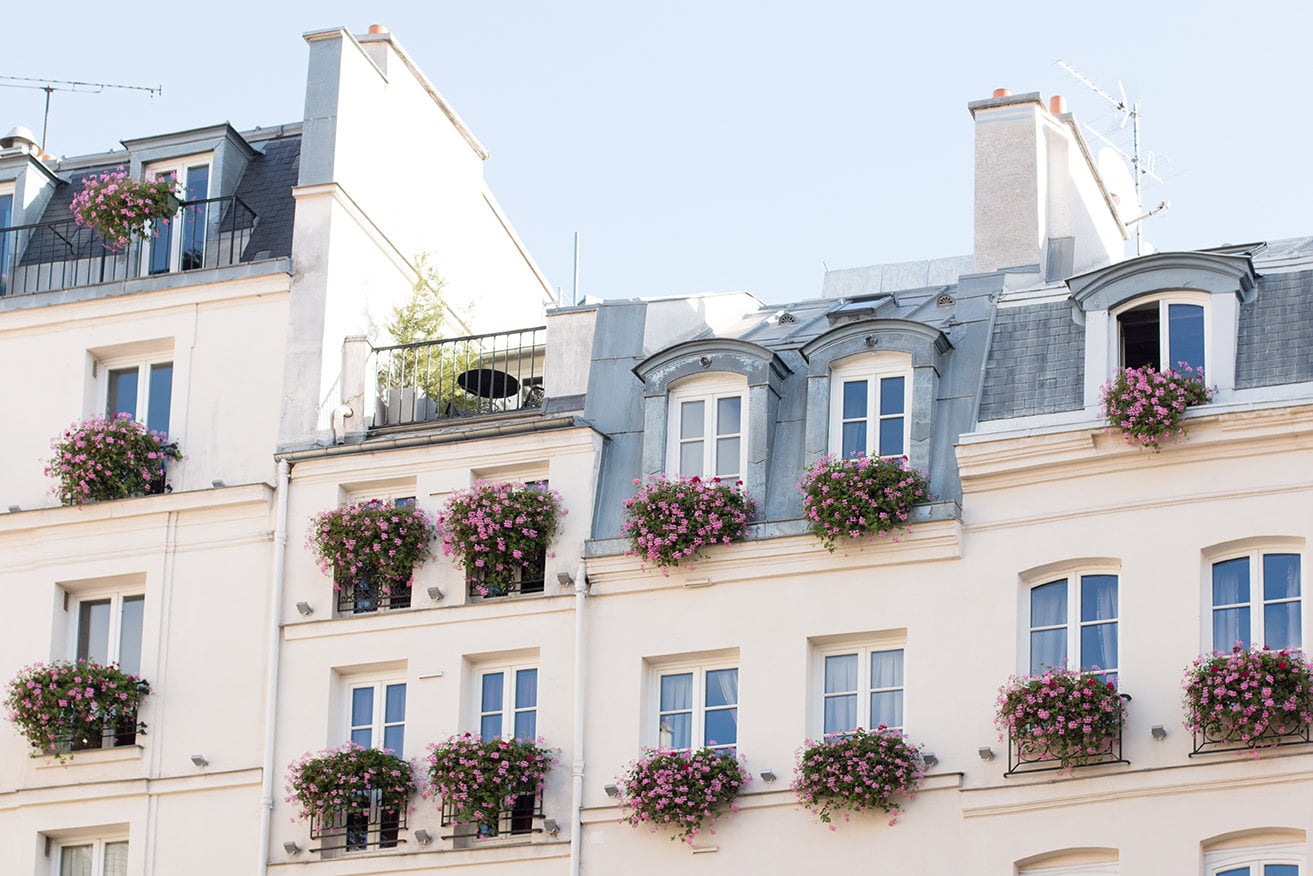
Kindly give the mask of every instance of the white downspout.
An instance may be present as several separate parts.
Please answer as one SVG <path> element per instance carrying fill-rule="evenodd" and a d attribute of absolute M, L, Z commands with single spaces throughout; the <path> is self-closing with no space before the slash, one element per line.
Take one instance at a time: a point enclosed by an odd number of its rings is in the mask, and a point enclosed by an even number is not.
<path fill-rule="evenodd" d="M 573 736 L 572 745 L 573 759 L 571 767 L 572 779 L 572 797 L 570 831 L 570 876 L 581 876 L 582 817 L 584 782 L 584 734 L 586 671 L 585 648 L 585 609 L 588 586 L 586 563 L 582 558 L 574 577 L 575 610 L 574 697 Z"/>
<path fill-rule="evenodd" d="M 277 692 L 282 631 L 281 614 L 285 575 L 285 561 L 287 538 L 288 494 L 291 465 L 285 458 L 278 463 L 272 580 L 269 610 L 269 636 L 267 658 L 264 742 L 262 770 L 260 832 L 257 848 L 258 858 L 257 875 L 264 876 L 268 870 L 269 845 L 274 801 L 273 797 Z"/>

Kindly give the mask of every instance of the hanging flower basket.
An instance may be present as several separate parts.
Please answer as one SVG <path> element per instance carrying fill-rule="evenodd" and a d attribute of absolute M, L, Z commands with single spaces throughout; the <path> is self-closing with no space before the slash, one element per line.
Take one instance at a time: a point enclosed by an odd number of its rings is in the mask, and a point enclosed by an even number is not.
<path fill-rule="evenodd" d="M 169 175 L 149 180 L 138 180 L 130 177 L 122 167 L 115 170 L 84 177 L 82 189 L 74 196 L 70 208 L 77 225 L 91 229 L 102 238 L 105 247 L 112 251 L 122 250 L 133 238 L 143 238 L 154 233 L 153 223 L 158 220 L 169 221 L 180 208 L 178 181 Z"/>
<path fill-rule="evenodd" d="M 1050 668 L 1039 675 L 1012 678 L 998 691 L 996 721 L 1001 740 L 1011 740 L 1020 762 L 1052 762 L 1062 770 L 1102 761 L 1114 755 L 1125 715 L 1125 704 L 1115 684 L 1063 668 Z"/>
<path fill-rule="evenodd" d="M 710 545 L 738 542 L 746 539 L 748 523 L 755 513 L 756 504 L 743 488 L 741 480 L 730 484 L 715 478 L 705 481 L 698 477 L 669 478 L 658 474 L 645 483 L 635 480 L 639 486 L 633 497 L 625 501 L 622 532 L 629 540 L 630 552 L 659 567 L 675 567 L 687 558 L 699 556 Z"/>
<path fill-rule="evenodd" d="M 624 820 L 633 826 L 650 825 L 652 830 L 671 829 L 671 841 L 681 839 L 691 845 L 695 837 L 727 810 L 738 811 L 733 801 L 751 779 L 734 754 L 707 748 L 690 751 L 647 749 L 642 756 L 628 766 L 626 773 L 617 780 Z"/>
<path fill-rule="evenodd" d="M 519 796 L 540 794 L 546 778 L 556 761 L 556 752 L 530 740 L 481 739 L 469 732 L 451 737 L 442 743 L 429 746 L 426 760 L 429 780 L 433 793 L 442 800 L 453 822 L 482 825 L 492 830 L 479 836 L 495 835 L 501 812 L 513 806 Z"/>
<path fill-rule="evenodd" d="M 804 493 L 803 508 L 809 531 L 819 539 L 831 553 L 841 539 L 884 536 L 905 526 L 913 506 L 930 500 L 925 474 L 911 467 L 904 458 L 888 459 L 856 455 L 846 459 L 826 456 L 809 466 L 798 486 Z"/>
<path fill-rule="evenodd" d="M 817 815 L 823 823 L 830 824 L 834 816 L 841 813 L 846 821 L 850 814 L 877 809 L 893 816 L 889 823 L 893 825 L 905 801 L 912 797 L 923 781 L 925 770 L 919 747 L 911 744 L 901 731 L 881 725 L 870 731 L 859 728 L 850 733 L 834 734 L 815 742 L 808 739 L 798 754 L 796 774 L 792 787 L 802 805 Z"/>
<path fill-rule="evenodd" d="M 103 666 L 90 659 L 75 662 L 63 661 L 26 666 L 10 683 L 4 704 L 9 719 L 39 754 L 57 754 L 62 761 L 70 749 L 99 748 L 105 734 L 120 731 L 129 736 L 138 730 L 137 712 L 150 687 L 146 681 L 121 670 L 115 665 Z"/>
<path fill-rule="evenodd" d="M 1212 398 L 1212 390 L 1205 385 L 1202 372 L 1182 363 L 1180 370 L 1159 371 L 1150 366 L 1139 368 L 1123 368 L 1102 388 L 1101 401 L 1109 430 L 1118 430 L 1128 443 L 1158 451 L 1159 445 L 1175 436 L 1184 436 L 1185 432 L 1181 424 L 1188 407 L 1207 403 Z"/>
<path fill-rule="evenodd" d="M 415 504 L 398 506 L 381 500 L 367 500 L 329 509 L 312 518 L 307 536 L 307 543 L 325 574 L 333 575 L 336 589 L 341 589 L 345 583 L 368 579 L 373 580 L 384 595 L 391 595 L 393 588 L 408 587 L 412 581 L 413 569 L 432 557 L 431 543 L 437 534 L 430 516 Z"/>
<path fill-rule="evenodd" d="M 557 532 L 560 518 L 566 514 L 559 493 L 539 484 L 478 481 L 468 489 L 455 492 L 448 500 L 438 519 L 442 534 L 442 550 L 465 570 L 482 595 L 501 595 L 527 570 L 541 564 Z"/>
<path fill-rule="evenodd" d="M 1238 643 L 1229 654 L 1203 654 L 1188 667 L 1183 685 L 1187 728 L 1208 742 L 1240 745 L 1254 751 L 1279 744 L 1284 737 L 1305 733 L 1313 721 L 1313 673 L 1303 654 L 1296 650 L 1246 649 Z"/>
<path fill-rule="evenodd" d="M 343 814 L 367 816 L 377 796 L 393 808 L 404 808 L 407 798 L 416 791 L 414 770 L 410 762 L 387 750 L 367 748 L 348 742 L 342 746 L 304 755 L 290 766 L 286 775 L 286 802 L 296 805 L 299 817 L 325 824 L 340 820 Z"/>
<path fill-rule="evenodd" d="M 165 492 L 165 468 L 168 460 L 181 460 L 182 456 L 176 442 L 169 442 L 164 434 L 149 430 L 125 412 L 111 418 L 96 416 L 74 423 L 50 444 L 55 454 L 46 464 L 45 473 L 57 481 L 52 491 L 63 505 L 79 505 L 103 501 Z"/>

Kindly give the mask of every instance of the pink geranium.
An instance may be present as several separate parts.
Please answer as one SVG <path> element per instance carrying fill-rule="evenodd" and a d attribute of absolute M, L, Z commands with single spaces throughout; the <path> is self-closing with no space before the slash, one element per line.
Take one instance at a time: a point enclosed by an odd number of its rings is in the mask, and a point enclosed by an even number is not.
<path fill-rule="evenodd" d="M 1174 436 L 1183 436 L 1182 420 L 1187 407 L 1208 403 L 1213 391 L 1205 385 L 1202 372 L 1182 362 L 1180 370 L 1160 371 L 1151 366 L 1139 368 L 1123 368 L 1102 388 L 1101 401 L 1109 429 L 1119 430 L 1125 441 L 1157 451 L 1162 443 Z"/>
<path fill-rule="evenodd" d="M 743 488 L 741 480 L 730 484 L 719 479 L 703 480 L 697 476 L 672 478 L 659 474 L 645 483 L 635 480 L 639 486 L 634 496 L 625 501 L 622 532 L 630 542 L 630 552 L 660 567 L 672 567 L 698 554 L 707 546 L 741 541 L 746 537 L 748 523 L 755 513 L 755 503 Z"/>
<path fill-rule="evenodd" d="M 730 752 L 703 748 L 691 751 L 675 751 L 667 749 L 649 749 L 629 765 L 625 774 L 617 782 L 625 821 L 634 826 L 649 825 L 653 831 L 663 828 L 672 830 L 671 840 L 682 839 L 690 845 L 706 824 L 716 820 L 725 809 L 738 811 L 733 801 L 750 779 L 735 755 Z"/>
<path fill-rule="evenodd" d="M 911 467 L 905 458 L 888 459 L 858 454 L 845 459 L 827 455 L 808 467 L 798 487 L 804 494 L 804 514 L 809 529 L 832 553 L 840 539 L 883 536 L 904 527 L 914 506 L 930 500 L 925 473 Z"/>

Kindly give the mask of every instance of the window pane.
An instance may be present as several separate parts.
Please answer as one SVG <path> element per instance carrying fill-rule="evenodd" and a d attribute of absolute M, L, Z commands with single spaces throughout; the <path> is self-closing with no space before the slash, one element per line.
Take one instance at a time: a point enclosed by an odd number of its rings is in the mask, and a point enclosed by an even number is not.
<path fill-rule="evenodd" d="M 532 740 L 536 739 L 536 711 L 530 710 L 516 713 L 514 721 L 514 738 L 521 740 Z"/>
<path fill-rule="evenodd" d="M 404 751 L 404 725 L 396 725 L 385 727 L 383 731 L 383 748 L 391 751 L 399 755 Z"/>
<path fill-rule="evenodd" d="M 202 203 L 193 203 L 183 207 L 180 219 L 182 226 L 182 270 L 190 270 L 203 267 L 207 204 Z M 208 194 L 209 167 L 205 165 L 187 168 L 185 196 L 188 202 L 204 201 Z"/>
<path fill-rule="evenodd" d="M 489 740 L 501 738 L 502 728 L 502 714 L 499 712 L 491 715 L 486 715 L 481 718 L 480 727 L 480 738 L 484 740 Z"/>
<path fill-rule="evenodd" d="M 905 395 L 905 378 L 900 376 L 880 379 L 880 414 L 884 416 L 904 413 Z"/>
<path fill-rule="evenodd" d="M 1264 611 L 1264 638 L 1263 643 L 1265 647 L 1275 649 L 1301 647 L 1302 638 L 1300 629 L 1301 613 L 1299 601 L 1266 604 Z"/>
<path fill-rule="evenodd" d="M 1038 627 L 1064 625 L 1067 623 L 1067 582 L 1066 579 L 1052 582 L 1031 589 L 1031 627 Z"/>
<path fill-rule="evenodd" d="M 105 858 L 103 871 L 105 876 L 127 876 L 128 848 L 128 841 L 106 843 L 104 847 Z"/>
<path fill-rule="evenodd" d="M 84 601 L 80 603 L 77 651 L 76 655 L 78 659 L 90 659 L 102 664 L 109 663 L 109 640 L 110 600 Z"/>
<path fill-rule="evenodd" d="M 901 687 L 903 683 L 903 649 L 896 650 L 872 652 L 871 657 L 871 688 Z"/>
<path fill-rule="evenodd" d="M 403 722 L 405 718 L 406 696 L 406 684 L 388 684 L 385 693 L 384 722 L 388 724 Z"/>
<path fill-rule="evenodd" d="M 1179 368 L 1182 362 L 1196 369 L 1204 369 L 1204 308 L 1198 305 L 1172 303 L 1168 305 L 1169 341 L 1169 359 L 1166 365 L 1171 368 Z"/>
<path fill-rule="evenodd" d="M 843 420 L 864 419 L 867 415 L 867 395 L 868 385 L 866 380 L 856 380 L 843 382 L 842 416 Z"/>
<path fill-rule="evenodd" d="M 1250 872 L 1250 868 L 1247 866 L 1243 866 L 1237 868 L 1229 869 L 1225 871 L 1220 871 L 1216 876 L 1249 876 Z"/>
<path fill-rule="evenodd" d="M 92 845 L 82 845 L 80 846 L 65 846 L 60 851 L 60 876 L 92 876 Z"/>
<path fill-rule="evenodd" d="M 879 456 L 899 456 L 905 453 L 903 438 L 904 426 L 904 420 L 901 416 L 881 419 L 879 425 L 879 433 L 880 439 Z"/>
<path fill-rule="evenodd" d="M 1122 366 L 1139 368 L 1148 365 L 1156 369 L 1160 367 L 1159 306 L 1159 302 L 1154 301 L 1123 313 L 1118 319 L 1121 331 L 1122 349 Z"/>
<path fill-rule="evenodd" d="M 128 369 L 115 369 L 110 371 L 108 382 L 107 416 L 112 417 L 119 413 L 126 413 L 135 418 L 137 413 L 138 381 L 139 369 L 135 367 Z"/>
<path fill-rule="evenodd" d="M 680 438 L 699 438 L 705 436 L 704 415 L 704 404 L 703 400 L 685 402 L 681 403 L 681 421 Z"/>
<path fill-rule="evenodd" d="M 1242 557 L 1213 564 L 1213 606 L 1244 604 L 1250 603 L 1250 561 L 1248 557 Z"/>
<path fill-rule="evenodd" d="M 875 728 L 882 724 L 888 727 L 902 727 L 903 690 L 890 691 L 872 692 L 871 697 L 871 712 L 870 727 Z"/>
<path fill-rule="evenodd" d="M 119 638 L 120 642 L 119 653 L 119 664 L 124 671 L 134 675 L 140 675 L 141 667 L 142 634 L 144 619 L 144 595 L 124 597 L 122 601 Z"/>
<path fill-rule="evenodd" d="M 1299 876 L 1299 869 L 1297 865 L 1289 864 L 1268 864 L 1264 866 L 1264 876 Z"/>
<path fill-rule="evenodd" d="M 504 703 L 503 689 L 504 679 L 503 673 L 487 673 L 482 676 L 481 712 L 501 711 Z"/>
<path fill-rule="evenodd" d="M 1300 596 L 1300 557 L 1296 554 L 1264 554 L 1263 559 L 1263 592 L 1265 600 L 1292 598 Z"/>
<path fill-rule="evenodd" d="M 866 450 L 867 425 L 865 421 L 844 423 L 842 427 L 842 441 L 841 452 L 844 459 L 856 454 L 864 454 Z"/>
<path fill-rule="evenodd" d="M 691 748 L 691 735 L 692 717 L 690 713 L 680 713 L 662 716 L 660 720 L 660 738 L 659 745 L 664 748 L 669 748 L 680 750 Z"/>
<path fill-rule="evenodd" d="M 857 694 L 852 694 L 826 697 L 824 701 L 824 734 L 829 734 L 849 731 L 857 728 Z"/>
<path fill-rule="evenodd" d="M 1213 610 L 1213 650 L 1227 653 L 1237 642 L 1247 647 L 1250 636 L 1250 609 L 1246 606 L 1236 608 Z"/>
<path fill-rule="evenodd" d="M 680 445 L 679 473 L 687 476 L 702 475 L 703 447 L 703 441 L 691 441 Z"/>
<path fill-rule="evenodd" d="M 1031 651 L 1030 672 L 1034 674 L 1042 672 L 1045 668 L 1061 666 L 1067 657 L 1067 637 L 1066 628 L 1031 632 Z"/>
<path fill-rule="evenodd" d="M 1088 575 L 1081 578 L 1081 621 L 1091 621 L 1113 619 L 1117 618 L 1117 577 L 1112 575 Z"/>
<path fill-rule="evenodd" d="M 705 718 L 704 744 L 708 746 L 729 746 L 737 744 L 737 708 L 732 708 L 710 710 L 706 713 Z"/>
<path fill-rule="evenodd" d="M 168 432 L 171 405 L 171 389 L 173 369 L 172 363 L 161 363 L 150 366 L 147 429 L 164 433 Z"/>
<path fill-rule="evenodd" d="M 368 727 L 352 730 L 350 736 L 353 743 L 363 748 L 367 748 L 372 747 L 372 730 Z"/>
<path fill-rule="evenodd" d="M 737 434 L 741 432 L 741 397 L 735 396 L 717 399 L 717 410 L 716 433 L 720 435 L 726 435 Z"/>
<path fill-rule="evenodd" d="M 1117 667 L 1117 655 L 1118 623 L 1112 622 L 1081 627 L 1081 670 L 1100 669 L 1111 669 Z"/>
<path fill-rule="evenodd" d="M 537 704 L 537 669 L 525 669 L 516 671 L 515 709 L 534 708 Z"/>
<path fill-rule="evenodd" d="M 741 439 L 737 437 L 717 439 L 715 475 L 723 477 L 739 475 L 740 469 Z"/>
<path fill-rule="evenodd" d="M 709 670 L 706 675 L 705 705 L 710 708 L 721 706 L 737 704 L 738 676 L 738 669 Z"/>
<path fill-rule="evenodd" d="M 678 674 L 662 676 L 660 684 L 660 711 L 664 712 L 692 708 L 692 689 L 693 677 L 691 673 Z"/>
<path fill-rule="evenodd" d="M 824 668 L 824 693 L 844 693 L 857 690 L 858 660 L 858 654 L 826 656 Z"/>
<path fill-rule="evenodd" d="M 352 690 L 351 717 L 351 727 L 369 727 L 373 722 L 374 689 L 370 687 L 357 687 Z"/>

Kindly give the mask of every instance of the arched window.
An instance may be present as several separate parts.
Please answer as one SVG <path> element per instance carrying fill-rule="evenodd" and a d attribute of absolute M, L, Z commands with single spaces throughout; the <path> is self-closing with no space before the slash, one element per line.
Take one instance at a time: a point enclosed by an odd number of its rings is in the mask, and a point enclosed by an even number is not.
<path fill-rule="evenodd" d="M 668 444 L 665 469 L 668 473 L 688 476 L 717 477 L 727 480 L 741 480 L 746 470 L 747 383 L 742 375 L 722 374 L 703 375 L 686 379 L 671 388 L 668 398 Z"/>
<path fill-rule="evenodd" d="M 1147 299 L 1138 299 L 1115 311 L 1118 333 L 1119 364 L 1123 367 L 1141 368 L 1147 365 L 1159 370 L 1178 369 L 1185 365 L 1197 370 L 1204 370 L 1207 362 L 1208 313 L 1207 296 L 1199 293 L 1168 293 Z"/>

